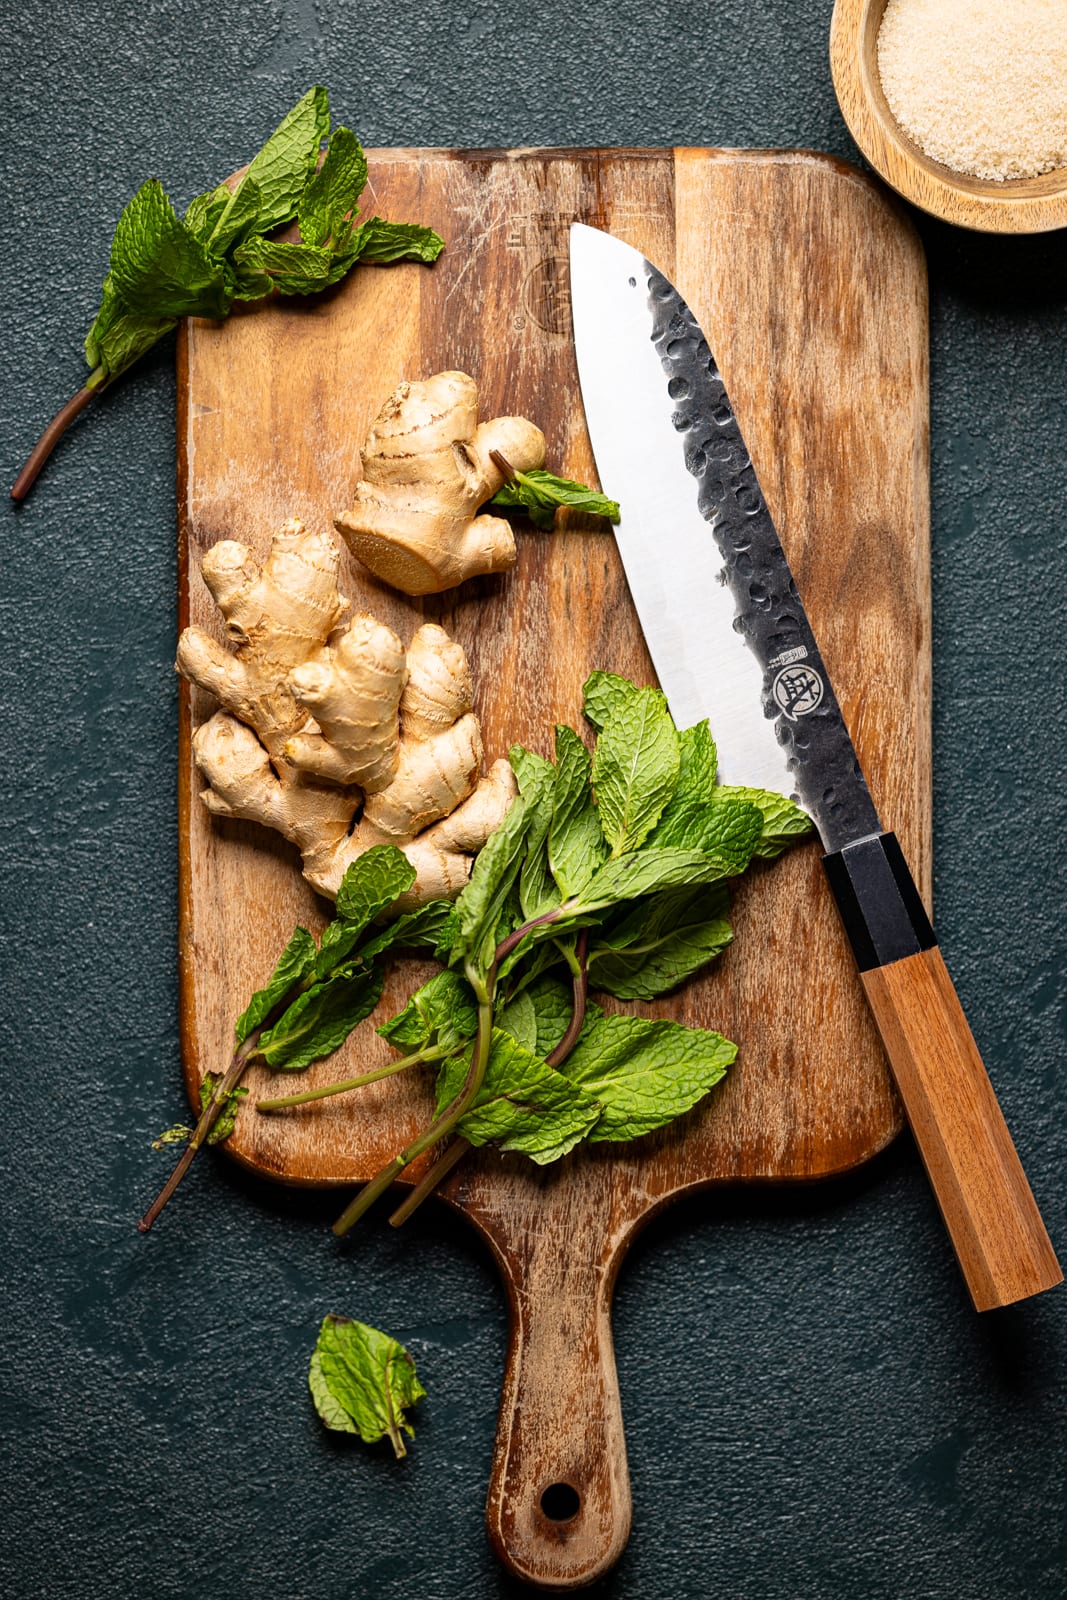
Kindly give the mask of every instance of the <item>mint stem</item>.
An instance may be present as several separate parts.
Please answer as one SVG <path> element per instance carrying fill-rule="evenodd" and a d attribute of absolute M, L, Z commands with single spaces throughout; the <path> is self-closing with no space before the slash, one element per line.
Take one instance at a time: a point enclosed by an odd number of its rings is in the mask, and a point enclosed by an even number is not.
<path fill-rule="evenodd" d="M 389 1218 L 390 1226 L 401 1227 L 436 1188 L 452 1168 L 469 1152 L 471 1145 L 464 1137 L 458 1136 L 448 1147 L 444 1153 L 428 1171 L 397 1210 Z"/>
<path fill-rule="evenodd" d="M 585 1018 L 588 992 L 588 955 L 589 929 L 580 930 L 576 943 L 577 970 L 573 978 L 574 1009 L 571 1020 L 562 1038 L 554 1049 L 545 1059 L 549 1067 L 558 1068 L 574 1049 L 583 1027 Z"/>
<path fill-rule="evenodd" d="M 66 403 L 44 430 L 11 488 L 11 498 L 18 503 L 25 499 L 59 440 L 73 421 L 88 405 L 98 392 L 103 381 L 103 368 L 97 368 L 85 386 Z"/>
<path fill-rule="evenodd" d="M 256 1112 L 272 1112 L 317 1101 L 379 1081 L 423 1062 L 432 1062 L 440 1060 L 450 1052 L 439 1050 L 417 1052 L 374 1071 L 356 1076 L 315 1089 L 301 1092 L 290 1096 L 259 1100 L 255 1105 Z"/>

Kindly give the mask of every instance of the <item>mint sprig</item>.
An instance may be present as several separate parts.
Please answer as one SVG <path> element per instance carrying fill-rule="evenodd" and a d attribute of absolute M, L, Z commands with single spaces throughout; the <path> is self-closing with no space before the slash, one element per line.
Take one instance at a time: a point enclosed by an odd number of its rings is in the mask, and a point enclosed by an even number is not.
<path fill-rule="evenodd" d="M 557 509 L 566 508 L 605 518 L 613 524 L 620 521 L 620 505 L 605 495 L 573 480 L 558 476 L 544 469 L 532 468 L 524 472 L 515 469 L 499 451 L 491 451 L 491 457 L 506 480 L 490 501 L 489 506 L 495 510 L 519 510 L 524 512 L 537 528 L 546 531 L 553 527 Z"/>
<path fill-rule="evenodd" d="M 45 430 L 11 490 L 14 500 L 24 499 L 56 443 L 80 411 L 187 316 L 224 320 L 237 300 L 257 300 L 273 293 L 308 296 L 339 282 L 359 260 L 383 264 L 407 259 L 431 264 L 443 249 L 443 240 L 430 228 L 373 217 L 360 221 L 357 203 L 367 182 L 367 162 L 358 138 L 346 127 L 331 132 L 328 92 L 316 85 L 290 111 L 232 189 L 225 183 L 196 197 L 180 219 L 158 178 L 147 179 L 125 208 L 115 230 L 99 308 L 85 340 L 85 357 L 91 370 L 85 384 Z M 270 236 L 297 219 L 300 241 L 279 241 Z M 320 164 L 321 145 L 329 140 Z"/>
<path fill-rule="evenodd" d="M 542 1164 L 558 1160 L 581 1142 L 634 1140 L 688 1112 L 721 1080 L 738 1050 L 717 1032 L 633 1016 L 607 1016 L 589 998 L 590 988 L 624 999 L 651 1000 L 679 986 L 717 957 L 732 940 L 727 887 L 757 856 L 772 856 L 811 829 L 810 819 L 785 796 L 717 784 L 715 746 L 706 722 L 678 733 L 660 692 L 599 672 L 586 685 L 585 715 L 599 733 L 592 755 L 574 728 L 556 728 L 554 761 L 518 746 L 510 752 L 520 794 L 477 858 L 469 882 L 441 924 L 437 953 L 444 966 L 380 1031 L 404 1057 L 387 1068 L 297 1095 L 260 1103 L 259 1109 L 279 1110 L 349 1090 L 419 1063 L 433 1063 L 437 1073 L 436 1115 L 430 1125 L 359 1193 L 334 1228 L 344 1234 L 411 1162 L 447 1138 L 450 1142 L 391 1220 L 402 1222 L 470 1145 L 490 1144 Z"/>

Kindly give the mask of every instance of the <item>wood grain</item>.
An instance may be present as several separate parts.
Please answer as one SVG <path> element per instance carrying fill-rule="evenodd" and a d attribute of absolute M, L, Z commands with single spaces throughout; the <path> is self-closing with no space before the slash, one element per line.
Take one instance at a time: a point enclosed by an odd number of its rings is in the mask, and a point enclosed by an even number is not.
<path fill-rule="evenodd" d="M 567 229 L 573 219 L 608 228 L 642 249 L 676 282 L 711 338 L 886 826 L 898 831 L 926 899 L 930 889 L 930 647 L 928 566 L 926 286 L 922 253 L 911 229 L 871 181 L 831 159 L 797 152 L 563 150 L 508 152 L 372 151 L 375 210 L 435 225 L 450 243 L 436 267 L 363 268 L 328 298 L 260 307 L 221 326 L 192 322 L 182 343 L 180 433 L 181 618 L 222 634 L 198 567 L 206 547 L 232 536 L 265 553 L 272 530 L 291 514 L 326 523 L 347 505 L 368 423 L 398 381 L 457 366 L 479 379 L 486 415 L 522 410 L 546 429 L 551 466 L 583 481 L 595 478 L 577 384 L 567 301 Z M 720 1091 L 668 1132 L 613 1151 L 603 1144 L 543 1172 L 520 1160 L 481 1152 L 454 1173 L 445 1195 L 487 1238 L 503 1274 L 512 1312 L 511 1343 L 488 1511 L 491 1538 L 514 1574 L 564 1590 L 592 1581 L 621 1550 L 630 1518 L 625 1453 L 609 1328 L 610 1289 L 638 1224 L 674 1195 L 714 1183 L 818 1178 L 870 1159 L 901 1127 L 901 1115 L 867 1006 L 812 843 L 747 882 L 734 901 L 735 943 L 710 975 L 642 1012 L 719 1028 L 740 1044 L 739 1062 Z M 417 603 L 388 590 L 346 558 L 344 592 L 409 638 L 423 617 L 438 621 L 468 649 L 489 758 L 519 740 L 548 753 L 553 722 L 579 720 L 581 682 L 595 666 L 654 681 L 611 535 L 572 520 L 553 535 L 521 534 L 517 569 Z M 181 705 L 181 962 L 183 1053 L 189 1089 L 228 1056 L 234 1019 L 298 920 L 316 930 L 325 919 L 286 844 L 248 825 L 213 823 L 199 802 L 189 737 L 211 705 L 184 688 Z M 404 1077 L 282 1117 L 242 1116 L 226 1150 L 249 1167 L 292 1183 L 346 1186 L 371 1175 L 429 1118 L 430 1088 Z M 367 1025 L 336 1056 L 301 1077 L 301 1088 L 381 1065 L 393 1054 Z M 554 1522 L 540 1507 L 546 1485 L 568 1481 L 581 1497 L 576 1517 Z M 426 970 L 410 964 L 392 974 L 376 1020 L 389 1016 Z M 278 1081 L 252 1072 L 253 1098 Z"/>
<path fill-rule="evenodd" d="M 980 1311 L 1006 1305 L 1061 1283 L 1063 1276 L 941 953 L 936 947 L 864 973 L 861 979 L 908 1110 L 909 1122 L 953 1241 L 976 1308 Z"/>
<path fill-rule="evenodd" d="M 877 36 L 889 0 L 836 0 L 830 31 L 830 63 L 835 90 L 843 116 L 858 146 L 877 172 L 902 196 L 946 222 L 978 231 L 1014 233 L 1040 232 L 1067 226 L 1067 166 L 1031 178 L 995 181 L 960 173 L 929 156 L 903 129 L 890 110 L 881 82 L 877 62 Z"/>

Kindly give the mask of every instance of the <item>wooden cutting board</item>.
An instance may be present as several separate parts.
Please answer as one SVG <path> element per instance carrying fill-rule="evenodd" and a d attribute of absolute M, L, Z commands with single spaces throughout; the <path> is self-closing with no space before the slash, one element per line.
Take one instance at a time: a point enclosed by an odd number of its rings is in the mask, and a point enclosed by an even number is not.
<path fill-rule="evenodd" d="M 873 181 L 841 163 L 808 152 L 669 150 L 371 151 L 372 206 L 384 216 L 434 225 L 449 243 L 436 267 L 361 268 L 331 296 L 259 306 L 220 325 L 190 322 L 181 343 L 179 434 L 180 619 L 223 634 L 198 570 L 203 552 L 220 538 L 239 538 L 265 555 L 272 531 L 291 515 L 326 526 L 348 503 L 368 425 L 398 381 L 458 367 L 479 380 L 485 416 L 521 411 L 545 428 L 550 467 L 595 482 L 577 382 L 568 307 L 567 226 L 576 219 L 610 230 L 640 248 L 675 281 L 710 336 L 885 824 L 898 832 L 929 903 L 931 866 L 926 267 L 913 229 Z M 487 1512 L 493 1544 L 512 1573 L 547 1588 L 580 1588 L 611 1566 L 627 1540 L 631 1507 L 609 1317 L 617 1269 L 638 1226 L 671 1197 L 709 1184 L 820 1178 L 868 1160 L 898 1132 L 902 1118 L 813 842 L 769 870 L 752 872 L 734 901 L 735 943 L 708 976 L 640 1012 L 719 1028 L 741 1046 L 728 1082 L 678 1125 L 629 1146 L 598 1145 L 546 1170 L 483 1151 L 456 1170 L 445 1193 L 486 1238 L 506 1283 L 512 1329 Z M 424 617 L 439 622 L 467 648 L 489 759 L 518 741 L 549 754 L 554 722 L 580 723 L 581 683 L 596 666 L 655 681 L 610 533 L 573 523 L 550 535 L 522 533 L 516 570 L 419 603 L 389 590 L 345 556 L 343 591 L 408 639 Z M 180 753 L 182 1046 L 188 1089 L 230 1057 L 234 1020 L 298 922 L 318 930 L 327 909 L 300 880 L 296 853 L 272 833 L 211 820 L 199 802 L 189 736 L 212 706 L 183 685 Z M 282 1117 L 243 1113 L 225 1150 L 254 1171 L 294 1184 L 351 1186 L 370 1176 L 430 1118 L 431 1089 L 407 1076 Z M 298 1086 L 332 1081 L 394 1057 L 368 1023 Z M 375 1022 L 390 1016 L 428 969 L 409 963 L 394 971 Z M 545 1488 L 562 1483 L 577 1492 L 579 1510 L 566 1520 L 541 1507 Z M 247 1079 L 254 1098 L 278 1081 L 256 1071 Z"/>

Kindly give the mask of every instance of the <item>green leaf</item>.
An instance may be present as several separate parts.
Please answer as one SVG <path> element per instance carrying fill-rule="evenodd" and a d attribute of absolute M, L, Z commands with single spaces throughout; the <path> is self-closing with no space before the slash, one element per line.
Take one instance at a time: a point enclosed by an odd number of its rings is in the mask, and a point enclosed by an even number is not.
<path fill-rule="evenodd" d="M 600 1116 L 597 1102 L 500 1029 L 494 1027 L 485 1077 L 471 1108 L 460 1120 L 454 1130 L 475 1145 L 496 1142 L 503 1151 L 524 1153 L 540 1165 L 557 1160 L 584 1138 Z M 441 1114 L 460 1092 L 469 1067 L 469 1054 L 452 1058 L 443 1063 L 437 1082 L 437 1115 Z"/>
<path fill-rule="evenodd" d="M 351 248 L 355 253 L 353 259 L 374 264 L 389 264 L 405 259 L 431 265 L 444 249 L 444 240 L 430 228 L 414 224 L 396 223 L 374 216 L 359 226 L 354 233 Z"/>
<path fill-rule="evenodd" d="M 610 860 L 596 873 L 578 897 L 574 910 L 581 915 L 668 889 L 713 882 L 733 875 L 733 863 L 700 851 L 650 846 L 641 851 Z"/>
<path fill-rule="evenodd" d="M 527 1051 L 538 1055 L 537 1044 L 538 1034 L 537 1017 L 533 1003 L 528 993 L 523 991 L 495 1013 L 494 1024 L 508 1034 Z"/>
<path fill-rule="evenodd" d="M 601 1117 L 588 1135 L 593 1142 L 630 1140 L 663 1126 L 690 1109 L 721 1079 L 737 1055 L 737 1047 L 715 1032 L 686 1028 L 676 1023 L 632 1017 L 602 1016 L 585 1027 L 575 1047 L 560 1069 L 567 1079 L 586 1090 L 602 1107 Z"/>
<path fill-rule="evenodd" d="M 635 698 L 640 691 L 632 682 L 616 674 L 599 670 L 592 673 L 583 687 L 583 714 L 598 732 L 602 731 L 608 720 L 621 705 Z"/>
<path fill-rule="evenodd" d="M 251 274 L 254 282 L 261 274 L 269 277 L 273 288 L 285 295 L 300 295 L 317 293 L 330 285 L 331 279 L 331 256 L 327 250 L 307 244 L 271 241 L 252 237 L 234 252 L 235 267 L 247 278 Z"/>
<path fill-rule="evenodd" d="M 152 178 L 142 185 L 123 211 L 112 240 L 110 281 L 125 310 L 155 319 L 193 314 L 218 319 L 227 314 L 231 300 L 224 270 L 175 213 L 158 180 Z"/>
<path fill-rule="evenodd" d="M 306 929 L 297 927 L 281 956 L 266 986 L 255 993 L 236 1023 L 236 1038 L 240 1044 L 260 1025 L 283 997 L 313 971 L 317 952 L 314 939 Z"/>
<path fill-rule="evenodd" d="M 435 1045 L 445 1049 L 456 1048 L 476 1035 L 478 1022 L 476 1003 L 466 979 L 456 971 L 447 970 L 436 975 L 413 994 L 404 1009 L 380 1027 L 377 1032 L 397 1048 L 410 1053 Z"/>
<path fill-rule="evenodd" d="M 222 255 L 258 229 L 262 199 L 259 187 L 247 173 L 219 214 L 207 241 L 207 247 L 214 255 Z"/>
<path fill-rule="evenodd" d="M 352 951 L 373 919 L 388 908 L 414 884 L 417 871 L 397 846 L 377 844 L 364 852 L 346 869 L 336 899 L 337 918 L 324 930 L 315 969 L 316 978 L 327 977 Z M 368 960 L 362 951 L 360 959 Z"/>
<path fill-rule="evenodd" d="M 233 1132 L 237 1114 L 241 1101 L 247 1097 L 249 1089 L 239 1086 L 228 1093 L 222 1103 L 222 1107 L 207 1137 L 207 1143 L 213 1145 L 225 1141 Z M 199 1096 L 201 1112 L 205 1111 L 217 1087 L 222 1080 L 222 1073 L 207 1072 L 201 1082 L 199 1090 Z"/>
<path fill-rule="evenodd" d="M 723 785 L 716 790 L 715 805 L 724 804 L 732 800 L 742 801 L 757 808 L 762 818 L 761 832 L 753 851 L 753 855 L 767 859 L 775 859 L 791 844 L 814 831 L 814 826 L 809 816 L 791 800 L 779 794 L 760 789 Z"/>
<path fill-rule="evenodd" d="M 300 197 L 317 161 L 320 145 L 329 133 L 329 97 L 325 88 L 315 86 L 307 92 L 282 121 L 251 163 L 245 176 L 258 186 L 261 198 L 258 227 L 260 232 L 266 232 L 293 218 L 296 214 Z"/>
<path fill-rule="evenodd" d="M 560 902 L 560 895 L 552 875 L 547 850 L 548 833 L 553 820 L 555 769 L 550 761 L 520 746 L 515 746 L 508 755 L 519 784 L 520 793 L 528 805 L 530 816 L 525 858 L 519 879 L 521 908 L 524 920 L 531 920 L 554 908 Z"/>
<path fill-rule="evenodd" d="M 304 243 L 322 247 L 330 245 L 336 253 L 348 246 L 354 226 L 357 202 L 367 182 L 368 171 L 366 157 L 359 141 L 351 130 L 342 127 L 334 131 L 321 166 L 308 182 L 300 197 L 297 214 L 301 238 Z"/>
<path fill-rule="evenodd" d="M 670 847 L 700 850 L 719 859 L 727 869 L 726 876 L 738 876 L 746 869 L 760 839 L 763 826 L 762 814 L 755 806 L 739 799 L 719 800 L 720 790 L 713 804 L 697 803 L 683 807 L 658 829 L 650 848 Z"/>
<path fill-rule="evenodd" d="M 678 737 L 661 691 L 646 688 L 620 702 L 598 738 L 592 776 L 601 828 L 614 857 L 639 849 L 661 817 L 677 782 L 680 762 Z"/>
<path fill-rule="evenodd" d="M 445 900 L 436 900 L 393 919 L 361 946 L 360 957 L 365 963 L 389 949 L 424 950 L 432 953 L 437 950 L 453 911 L 453 902 Z"/>
<path fill-rule="evenodd" d="M 660 895 L 648 902 L 638 902 L 622 920 L 604 933 L 589 953 L 589 976 L 591 985 L 621 999 L 649 1000 L 678 986 L 717 956 L 733 939 L 728 917 L 728 897 L 724 884 L 714 884 Z"/>
<path fill-rule="evenodd" d="M 228 187 L 223 184 L 194 198 L 187 208 L 183 218 L 184 225 L 206 246 L 219 220 L 230 203 L 232 196 Z"/>
<path fill-rule="evenodd" d="M 86 338 L 84 347 L 87 363 L 92 369 L 103 368 L 106 381 L 110 382 L 135 362 L 177 325 L 177 318 L 147 316 L 127 310 L 114 288 L 110 273 L 104 281 L 101 304 Z"/>
<path fill-rule="evenodd" d="M 152 1149 L 159 1151 L 173 1144 L 186 1143 L 192 1136 L 194 1129 L 188 1125 L 180 1124 L 163 1131 L 152 1143 Z"/>
<path fill-rule="evenodd" d="M 715 795 L 718 760 L 716 746 L 706 719 L 678 733 L 680 763 L 678 780 L 672 803 L 676 800 L 684 802 L 692 800 L 710 802 Z"/>
<path fill-rule="evenodd" d="M 483 975 L 489 971 L 496 945 L 499 920 L 520 871 L 524 855 L 529 822 L 527 803 L 521 794 L 511 805 L 503 821 L 494 831 L 476 858 L 470 879 L 456 901 L 458 933 L 452 952 L 470 960 Z"/>
<path fill-rule="evenodd" d="M 330 1314 L 324 1318 L 309 1366 L 309 1385 L 316 1410 L 326 1426 L 336 1431 L 358 1433 L 365 1443 L 373 1443 L 388 1435 L 398 1459 L 407 1453 L 401 1430 L 413 1437 L 415 1432 L 405 1413 L 427 1394 L 417 1376 L 411 1356 L 395 1339 L 363 1323 Z"/>
<path fill-rule="evenodd" d="M 300 995 L 273 1026 L 260 1036 L 256 1049 L 273 1070 L 298 1071 L 339 1048 L 351 1031 L 373 1011 L 381 995 L 384 978 L 380 967 L 367 968 L 355 962 L 352 966 L 341 966 L 328 978 Z"/>
<path fill-rule="evenodd" d="M 548 837 L 548 857 L 552 873 L 562 893 L 569 898 L 580 891 L 605 859 L 607 852 L 591 789 L 592 759 L 577 733 L 569 727 L 557 726 L 555 730 L 556 762 L 552 820 Z"/>
<path fill-rule="evenodd" d="M 525 472 L 515 470 L 513 479 L 506 481 L 488 504 L 495 510 L 517 509 L 524 511 L 536 527 L 547 530 L 552 528 L 557 508 L 564 507 L 605 518 L 615 524 L 620 520 L 620 509 L 618 503 L 578 482 L 557 476 L 543 469 L 532 468 Z"/>

